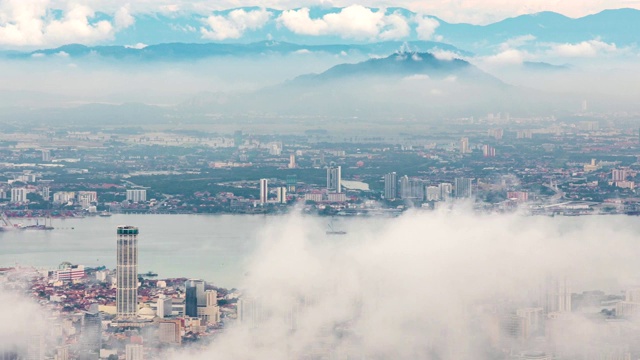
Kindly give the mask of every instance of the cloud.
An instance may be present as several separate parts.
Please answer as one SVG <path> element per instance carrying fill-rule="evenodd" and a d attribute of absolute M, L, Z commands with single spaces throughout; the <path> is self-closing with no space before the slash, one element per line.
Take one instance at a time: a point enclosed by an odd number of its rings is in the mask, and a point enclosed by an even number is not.
<path fill-rule="evenodd" d="M 135 23 L 135 18 L 131 15 L 129 10 L 129 6 L 123 6 L 116 12 L 114 17 L 115 27 L 118 29 L 123 29 L 129 27 Z"/>
<path fill-rule="evenodd" d="M 201 28 L 202 38 L 215 40 L 238 39 L 248 30 L 255 30 L 263 27 L 268 21 L 273 14 L 269 11 L 263 9 L 248 11 L 241 9 L 232 10 L 228 15 L 212 15 L 207 18 L 206 23 L 209 28 Z"/>
<path fill-rule="evenodd" d="M 95 14 L 94 10 L 87 6 L 75 3 L 69 3 L 58 18 L 51 15 L 53 9 L 51 1 L 45 0 L 22 1 L 18 0 L 5 0 L 0 6 L 0 45 L 17 47 L 30 46 L 52 46 L 70 43 L 94 43 L 106 40 L 112 39 L 116 30 L 129 26 L 134 22 L 126 7 L 120 8 L 114 16 L 114 24 L 107 20 L 93 21 Z"/>
<path fill-rule="evenodd" d="M 395 13 L 385 16 L 385 10 L 381 9 L 376 11 L 360 5 L 352 5 L 342 9 L 337 13 L 326 14 L 320 18 L 311 18 L 309 7 L 296 10 L 288 10 L 283 12 L 277 20 L 280 24 L 296 34 L 316 36 L 325 35 L 334 35 L 349 39 L 364 40 L 376 39 L 387 40 L 403 38 L 409 35 L 410 29 L 406 19 L 402 15 Z"/>
<path fill-rule="evenodd" d="M 431 51 L 431 52 L 434 56 L 436 59 L 441 60 L 450 61 L 456 59 L 461 59 L 462 57 L 461 55 L 456 53 L 452 51 L 437 49 L 436 49 Z"/>
<path fill-rule="evenodd" d="M 406 214 L 397 219 L 353 220 L 339 224 L 348 234 L 337 239 L 329 239 L 324 236 L 325 221 L 296 215 L 280 218 L 260 232 L 260 247 L 253 256 L 245 282 L 241 287 L 250 303 L 243 326 L 229 326 L 205 352 L 188 354 L 190 359 L 374 358 L 379 359 L 470 359 L 487 360 L 497 358 L 490 341 L 497 336 L 522 348 L 557 344 L 565 347 L 567 359 L 590 344 L 599 344 L 610 335 L 634 344 L 635 338 L 625 338 L 624 333 L 609 332 L 604 321 L 589 320 L 581 314 L 561 314 L 566 321 L 547 321 L 549 328 L 561 327 L 563 331 L 553 333 L 529 343 L 511 338 L 507 326 L 499 325 L 518 309 L 550 306 L 541 299 L 551 288 L 547 279 L 567 279 L 575 292 L 598 289 L 615 292 L 638 281 L 640 266 L 637 262 L 636 233 L 633 219 L 586 219 L 533 217 L 513 215 L 479 215 L 457 208 L 452 211 Z M 609 239 L 606 257 L 602 252 L 602 239 Z M 187 358 L 180 354 L 170 358 Z M 592 316 L 599 317 L 597 308 Z"/>
<path fill-rule="evenodd" d="M 548 52 L 549 55 L 563 57 L 595 57 L 599 55 L 617 53 L 620 49 L 613 43 L 609 44 L 598 39 L 592 39 L 594 40 L 585 41 L 578 43 L 551 44 L 547 45 L 550 48 Z"/>
<path fill-rule="evenodd" d="M 497 54 L 489 56 L 482 58 L 483 61 L 491 65 L 517 65 L 522 64 L 525 59 L 525 52 L 515 49 L 507 49 Z"/>
<path fill-rule="evenodd" d="M 426 40 L 431 40 L 440 24 L 436 19 L 427 16 L 417 15 L 414 20 L 417 24 L 416 31 L 419 39 Z"/>

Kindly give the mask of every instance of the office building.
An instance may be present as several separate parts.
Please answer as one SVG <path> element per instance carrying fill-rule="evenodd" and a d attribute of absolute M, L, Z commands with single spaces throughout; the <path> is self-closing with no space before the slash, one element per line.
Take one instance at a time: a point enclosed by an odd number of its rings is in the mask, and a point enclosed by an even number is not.
<path fill-rule="evenodd" d="M 266 204 L 268 200 L 268 180 L 266 179 L 260 179 L 260 203 L 262 204 Z"/>
<path fill-rule="evenodd" d="M 145 189 L 133 189 L 129 190 L 126 190 L 126 200 L 135 203 L 146 202 L 147 200 L 147 193 Z"/>
<path fill-rule="evenodd" d="M 185 315 L 191 317 L 198 317 L 198 306 L 206 306 L 205 288 L 205 284 L 203 280 L 194 279 L 190 279 L 185 282 Z"/>
<path fill-rule="evenodd" d="M 390 200 L 395 200 L 395 199 L 397 195 L 397 174 L 394 172 L 385 175 L 384 178 L 385 188 L 384 195 L 385 199 Z"/>
<path fill-rule="evenodd" d="M 287 202 L 287 188 L 285 187 L 278 187 L 277 190 L 277 202 L 281 204 L 286 204 Z"/>
<path fill-rule="evenodd" d="M 50 187 L 45 186 L 45 187 L 42 188 L 41 194 L 43 198 L 45 201 L 49 201 L 50 199 L 51 194 L 50 193 Z"/>
<path fill-rule="evenodd" d="M 455 198 L 462 199 L 471 198 L 473 193 L 472 184 L 472 178 L 455 178 Z"/>
<path fill-rule="evenodd" d="M 27 200 L 27 194 L 28 192 L 26 188 L 12 188 L 11 191 L 11 197 L 10 199 L 11 203 L 25 203 Z"/>
<path fill-rule="evenodd" d="M 206 290 L 205 293 L 205 301 L 206 301 L 204 306 L 199 306 L 197 310 L 198 312 L 198 317 L 203 323 L 208 324 L 214 324 L 220 322 L 220 311 L 217 302 L 217 292 L 214 290 Z"/>
<path fill-rule="evenodd" d="M 627 171 L 623 169 L 615 169 L 613 170 L 612 171 L 612 181 L 614 182 L 618 182 L 625 181 L 627 177 Z"/>
<path fill-rule="evenodd" d="M 58 204 L 65 204 L 70 202 L 74 200 L 75 196 L 75 192 L 55 192 L 53 195 L 53 203 Z"/>
<path fill-rule="evenodd" d="M 335 167 L 327 167 L 327 190 L 331 192 L 340 193 L 341 191 L 341 166 Z"/>
<path fill-rule="evenodd" d="M 237 319 L 240 324 L 247 327 L 252 328 L 258 327 L 262 319 L 262 308 L 260 302 L 256 298 L 245 296 L 238 299 L 237 304 Z"/>
<path fill-rule="evenodd" d="M 125 360 L 143 360 L 144 358 L 143 345 L 139 344 L 127 344 L 125 347 Z"/>
<path fill-rule="evenodd" d="M 138 237 L 139 231 L 137 227 L 131 226 L 119 226 L 117 229 L 117 255 L 116 276 L 117 280 L 116 305 L 117 318 L 122 320 L 135 318 L 137 314 L 138 304 L 137 291 L 138 293 Z"/>

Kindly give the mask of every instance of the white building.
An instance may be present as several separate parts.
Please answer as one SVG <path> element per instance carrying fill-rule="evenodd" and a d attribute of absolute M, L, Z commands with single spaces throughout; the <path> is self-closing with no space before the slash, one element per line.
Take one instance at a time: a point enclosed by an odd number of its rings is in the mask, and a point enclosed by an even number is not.
<path fill-rule="evenodd" d="M 441 191 L 440 187 L 436 186 L 427 186 L 426 191 L 426 195 L 427 201 L 440 201 L 441 199 Z"/>
<path fill-rule="evenodd" d="M 287 188 L 285 187 L 281 187 L 277 188 L 277 202 L 282 204 L 286 204 L 287 202 Z"/>
<path fill-rule="evenodd" d="M 135 203 L 146 202 L 147 200 L 147 193 L 145 189 L 132 189 L 126 191 L 126 200 Z"/>
<path fill-rule="evenodd" d="M 172 303 L 172 298 L 167 296 L 163 294 L 161 294 L 158 299 L 157 302 L 157 315 L 159 318 L 163 318 L 168 317 L 172 315 L 173 304 Z"/>
<path fill-rule="evenodd" d="M 28 192 L 26 188 L 12 188 L 11 191 L 11 197 L 10 199 L 11 203 L 23 203 L 27 201 L 27 194 Z"/>
<path fill-rule="evenodd" d="M 70 201 L 74 200 L 75 196 L 75 192 L 57 192 L 53 194 L 53 202 L 57 204 L 69 203 Z"/>
<path fill-rule="evenodd" d="M 268 199 L 268 179 L 260 179 L 260 203 L 262 204 L 266 204 Z"/>
<path fill-rule="evenodd" d="M 341 166 L 335 167 L 327 167 L 327 190 L 332 192 L 341 193 Z"/>
<path fill-rule="evenodd" d="M 144 350 L 142 345 L 138 344 L 127 344 L 125 348 L 125 359 L 128 360 L 143 360 L 144 358 Z"/>
<path fill-rule="evenodd" d="M 79 191 L 77 195 L 77 199 L 79 204 L 84 208 L 88 208 L 91 204 L 92 203 L 96 203 L 97 201 L 97 192 L 93 191 Z"/>

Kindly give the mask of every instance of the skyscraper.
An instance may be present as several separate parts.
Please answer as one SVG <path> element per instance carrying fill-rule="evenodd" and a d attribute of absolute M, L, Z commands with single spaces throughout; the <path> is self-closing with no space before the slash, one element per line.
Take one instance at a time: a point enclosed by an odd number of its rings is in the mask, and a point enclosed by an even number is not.
<path fill-rule="evenodd" d="M 198 306 L 206 306 L 205 285 L 203 280 L 194 279 L 190 279 L 185 282 L 186 295 L 185 306 L 185 315 L 191 317 L 198 317 Z"/>
<path fill-rule="evenodd" d="M 289 169 L 295 169 L 296 167 L 296 159 L 295 154 L 290 154 L 290 160 L 288 166 Z"/>
<path fill-rule="evenodd" d="M 400 180 L 400 198 L 403 199 L 407 199 L 411 197 L 411 188 L 410 181 L 407 175 L 404 175 Z"/>
<path fill-rule="evenodd" d="M 384 195 L 385 199 L 389 200 L 393 200 L 396 198 L 397 194 L 397 174 L 394 172 L 385 175 L 384 178 L 385 188 Z"/>
<path fill-rule="evenodd" d="M 143 345 L 137 344 L 127 344 L 125 348 L 125 360 L 142 360 L 144 359 L 144 355 L 143 350 L 144 350 Z"/>
<path fill-rule="evenodd" d="M 469 145 L 469 140 L 467 137 L 463 137 L 460 141 L 460 150 L 461 154 L 466 154 L 470 152 Z"/>
<path fill-rule="evenodd" d="M 472 178 L 467 178 L 461 177 L 463 178 L 455 178 L 455 196 L 457 199 L 470 198 L 472 197 Z"/>
<path fill-rule="evenodd" d="M 268 199 L 268 180 L 266 179 L 260 179 L 260 203 L 262 204 L 266 204 Z"/>
<path fill-rule="evenodd" d="M 102 346 L 102 319 L 99 311 L 98 304 L 92 304 L 87 311 L 85 311 L 83 318 L 83 322 L 81 336 L 81 352 L 85 355 L 84 358 L 99 358 L 101 346 Z"/>
<path fill-rule="evenodd" d="M 117 231 L 117 265 L 116 270 L 117 282 L 116 303 L 117 319 L 130 319 L 135 317 L 137 313 L 138 304 L 137 300 L 138 280 L 137 276 L 138 272 L 138 249 L 137 245 L 138 239 L 138 228 L 133 226 L 118 226 Z"/>
<path fill-rule="evenodd" d="M 341 192 L 341 166 L 334 167 L 332 166 L 327 168 L 327 190 L 339 193 Z"/>

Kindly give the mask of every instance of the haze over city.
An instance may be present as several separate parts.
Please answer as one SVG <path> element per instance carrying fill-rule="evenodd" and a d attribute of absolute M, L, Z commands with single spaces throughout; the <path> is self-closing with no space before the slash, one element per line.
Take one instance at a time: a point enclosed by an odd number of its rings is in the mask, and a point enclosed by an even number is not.
<path fill-rule="evenodd" d="M 639 64 L 640 1 L 620 0 L 582 1 L 300 1 L 0 0 L 0 221 L 0 359 L 56 360 L 233 359 L 628 360 L 640 358 L 640 267 L 638 261 L 640 146 Z"/>

